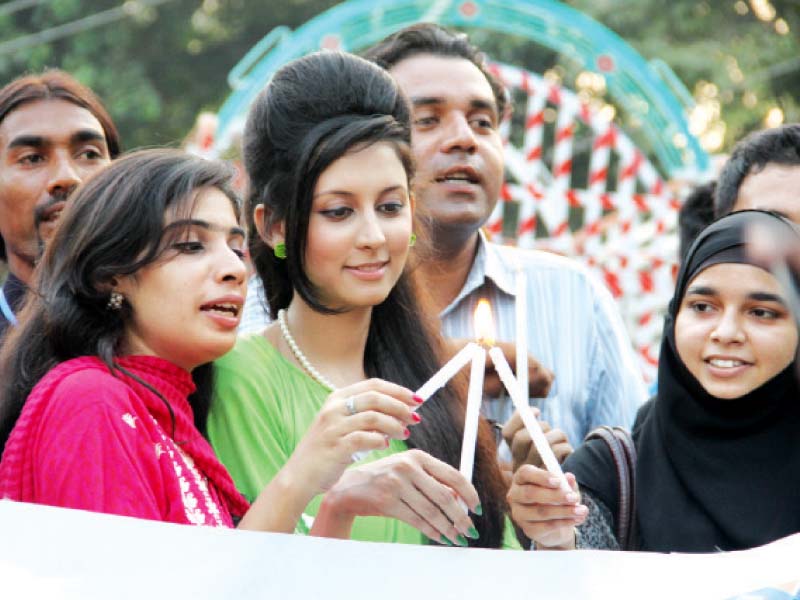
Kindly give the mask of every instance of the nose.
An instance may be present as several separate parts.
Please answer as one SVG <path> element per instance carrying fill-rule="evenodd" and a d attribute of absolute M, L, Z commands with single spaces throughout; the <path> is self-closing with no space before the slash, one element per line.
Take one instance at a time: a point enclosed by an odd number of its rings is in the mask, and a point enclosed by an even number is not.
<path fill-rule="evenodd" d="M 723 344 L 738 343 L 743 343 L 745 336 L 738 314 L 735 310 L 729 310 L 722 313 L 711 334 L 711 339 L 716 342 Z"/>
<path fill-rule="evenodd" d="M 81 183 L 82 177 L 71 156 L 66 153 L 58 153 L 55 158 L 53 170 L 47 186 L 48 193 L 52 196 L 61 196 L 66 197 Z"/>
<path fill-rule="evenodd" d="M 477 141 L 473 130 L 466 115 L 460 112 L 453 112 L 446 121 L 445 135 L 442 146 L 442 151 L 446 153 L 453 152 L 457 152 L 474 153 L 477 147 Z"/>
<path fill-rule="evenodd" d="M 245 263 L 243 259 L 229 246 L 225 243 L 218 254 L 218 279 L 223 282 L 232 282 L 240 285 L 246 280 L 247 274 Z"/>
<path fill-rule="evenodd" d="M 370 211 L 361 219 L 357 236 L 356 245 L 361 248 L 376 248 L 386 243 L 386 239 L 384 231 L 376 211 Z"/>

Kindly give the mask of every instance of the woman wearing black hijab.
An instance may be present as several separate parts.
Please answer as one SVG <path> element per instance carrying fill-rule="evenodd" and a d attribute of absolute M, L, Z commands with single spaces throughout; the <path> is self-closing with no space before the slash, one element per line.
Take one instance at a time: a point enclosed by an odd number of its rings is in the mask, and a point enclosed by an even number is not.
<path fill-rule="evenodd" d="M 633 431 L 638 457 L 636 468 L 636 549 L 666 552 L 707 552 L 737 550 L 757 546 L 800 531 L 800 396 L 794 366 L 798 343 L 798 330 L 779 284 L 769 272 L 753 264 L 745 250 L 745 231 L 756 223 L 798 234 L 791 223 L 773 214 L 760 211 L 744 211 L 726 216 L 705 229 L 690 248 L 677 279 L 675 294 L 669 306 L 659 360 L 657 397 L 641 408 Z M 571 485 L 582 494 L 583 506 L 576 494 L 566 495 L 545 471 L 526 464 L 517 471 L 509 495 L 514 520 L 538 546 L 554 549 L 591 548 L 619 549 L 614 523 L 619 504 L 618 477 L 611 454 L 602 440 L 591 440 L 576 451 L 564 464 Z"/>

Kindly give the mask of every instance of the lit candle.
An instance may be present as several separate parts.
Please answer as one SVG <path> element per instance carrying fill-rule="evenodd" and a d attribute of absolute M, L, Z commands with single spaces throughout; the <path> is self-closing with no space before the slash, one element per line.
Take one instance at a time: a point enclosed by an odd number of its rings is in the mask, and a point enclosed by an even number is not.
<path fill-rule="evenodd" d="M 427 400 L 437 391 L 441 388 L 467 364 L 472 359 L 475 352 L 480 349 L 478 345 L 473 342 L 470 342 L 452 358 L 421 387 L 417 390 L 416 395 L 423 400 Z"/>
<path fill-rule="evenodd" d="M 478 428 L 480 417 L 480 409 L 482 401 L 486 358 L 486 352 L 482 345 L 491 346 L 494 336 L 494 328 L 492 318 L 491 308 L 487 300 L 483 299 L 478 302 L 474 318 L 476 337 L 480 346 L 474 344 L 469 384 L 459 471 L 467 480 L 472 481 Z M 466 510 L 466 505 L 461 501 L 462 507 Z"/>
<path fill-rule="evenodd" d="M 567 492 L 572 491 L 556 458 L 545 436 L 528 403 L 528 395 L 521 393 L 520 387 L 511 370 L 509 365 L 500 349 L 495 347 L 490 349 L 489 354 L 501 380 L 508 391 L 516 408 L 519 413 L 526 428 L 530 434 L 533 442 L 547 470 L 559 478 L 562 489 Z"/>
<path fill-rule="evenodd" d="M 516 330 L 516 370 L 517 380 L 523 396 L 527 398 L 531 395 L 529 394 L 528 363 L 527 332 L 527 279 L 526 275 L 518 265 L 515 278 L 516 290 L 515 304 Z"/>

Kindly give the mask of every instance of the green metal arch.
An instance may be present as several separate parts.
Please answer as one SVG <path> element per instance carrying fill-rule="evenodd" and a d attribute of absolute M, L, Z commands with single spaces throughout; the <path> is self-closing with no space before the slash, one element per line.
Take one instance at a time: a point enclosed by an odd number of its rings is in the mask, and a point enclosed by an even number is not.
<path fill-rule="evenodd" d="M 608 92 L 613 101 L 637 117 L 642 125 L 641 129 L 662 168 L 669 175 L 685 172 L 705 172 L 709 164 L 708 156 L 688 128 L 685 112 L 687 107 L 678 100 L 676 93 L 686 100 L 691 97 L 663 62 L 648 63 L 616 34 L 588 16 L 555 0 L 364 0 L 349 0 L 322 13 L 293 32 L 284 27 L 276 28 L 250 51 L 231 72 L 228 79 L 233 91 L 221 108 L 219 114 L 218 145 L 223 147 L 229 144 L 235 124 L 243 119 L 251 102 L 276 70 L 288 61 L 323 47 L 333 47 L 356 52 L 375 43 L 396 30 L 416 22 L 430 21 L 460 28 L 480 28 L 524 37 L 568 56 L 579 64 L 582 69 L 601 73 L 605 78 Z M 661 76 L 666 70 L 667 85 Z"/>

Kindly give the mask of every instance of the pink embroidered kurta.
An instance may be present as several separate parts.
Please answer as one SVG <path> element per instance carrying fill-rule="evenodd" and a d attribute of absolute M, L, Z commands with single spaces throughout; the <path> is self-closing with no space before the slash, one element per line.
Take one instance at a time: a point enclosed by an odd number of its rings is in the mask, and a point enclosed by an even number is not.
<path fill-rule="evenodd" d="M 188 396 L 195 388 L 189 373 L 167 361 L 154 357 L 134 356 L 120 358 L 116 364 L 158 390 L 164 399 L 119 369 L 114 375 L 97 357 L 82 357 L 64 362 L 54 368 L 34 387 L 8 440 L 0 465 L 0 498 L 178 523 L 232 527 L 232 515 L 243 516 L 248 504 L 236 490 L 230 477 L 194 424 Z M 165 401 L 169 403 L 174 415 L 174 423 Z"/>

